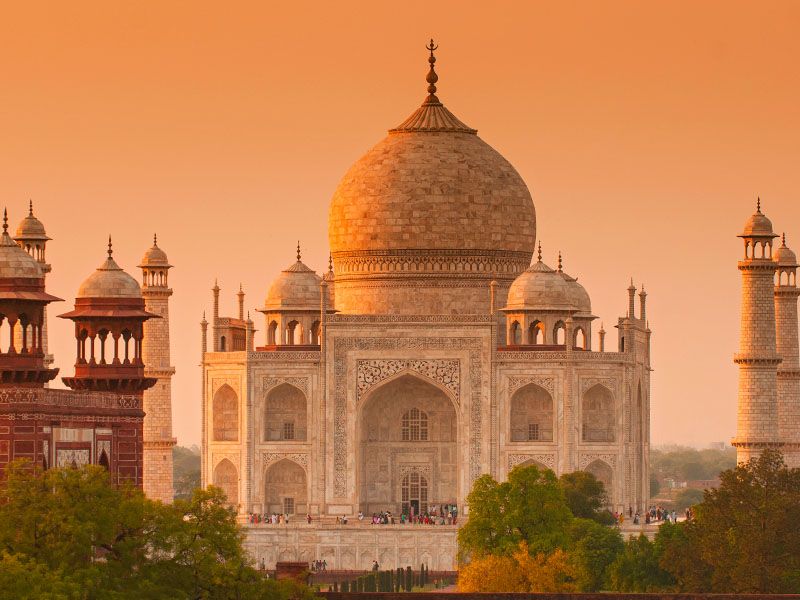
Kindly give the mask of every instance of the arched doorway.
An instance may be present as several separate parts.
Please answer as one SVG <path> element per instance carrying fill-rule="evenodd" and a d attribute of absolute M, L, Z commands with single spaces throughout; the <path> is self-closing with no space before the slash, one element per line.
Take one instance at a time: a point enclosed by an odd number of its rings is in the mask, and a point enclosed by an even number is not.
<path fill-rule="evenodd" d="M 267 513 L 286 514 L 306 514 L 308 510 L 306 472 L 300 465 L 288 459 L 282 459 L 269 467 L 265 474 L 265 482 L 264 486 L 265 500 L 264 506 Z"/>
<path fill-rule="evenodd" d="M 225 384 L 218 389 L 214 396 L 212 406 L 213 441 L 238 441 L 238 397 L 236 393 L 229 385 Z"/>
<path fill-rule="evenodd" d="M 458 416 L 452 400 L 445 392 L 432 383 L 413 374 L 404 374 L 377 387 L 363 400 L 359 421 L 358 489 L 360 510 L 368 514 L 389 510 L 398 515 L 405 509 L 410 510 L 413 500 L 422 509 L 422 505 L 454 504 L 458 499 Z"/>
<path fill-rule="evenodd" d="M 605 386 L 598 384 L 587 390 L 582 399 L 582 442 L 615 442 L 616 419 L 613 394 Z"/>
<path fill-rule="evenodd" d="M 264 441 L 305 441 L 307 437 L 307 418 L 306 414 L 307 402 L 305 394 L 299 388 L 287 383 L 283 383 L 270 390 L 267 395 L 263 417 L 264 421 Z"/>
<path fill-rule="evenodd" d="M 226 496 L 228 505 L 238 507 L 238 471 L 231 461 L 227 459 L 223 459 L 217 465 L 213 473 L 213 485 L 222 489 Z"/>

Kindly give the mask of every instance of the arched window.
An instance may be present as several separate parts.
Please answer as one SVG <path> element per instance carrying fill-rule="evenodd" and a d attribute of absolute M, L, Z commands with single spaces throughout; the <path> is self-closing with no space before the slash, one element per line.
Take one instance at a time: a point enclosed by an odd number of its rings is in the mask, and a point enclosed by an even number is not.
<path fill-rule="evenodd" d="M 213 484 L 223 490 L 226 496 L 228 505 L 234 506 L 238 506 L 238 473 L 236 468 L 231 461 L 227 459 L 223 459 L 215 468 L 213 474 Z"/>
<path fill-rule="evenodd" d="M 582 401 L 582 442 L 613 442 L 615 438 L 615 425 L 616 421 L 613 395 L 605 386 L 598 384 L 590 388 L 584 395 Z"/>
<path fill-rule="evenodd" d="M 270 513 L 303 514 L 308 512 L 307 501 L 307 479 L 305 471 L 300 465 L 288 459 L 281 459 L 268 468 L 264 476 L 265 511 Z"/>
<path fill-rule="evenodd" d="M 220 341 L 220 351 L 225 352 L 226 350 L 226 338 L 225 336 L 221 336 Z"/>
<path fill-rule="evenodd" d="M 555 325 L 553 335 L 554 344 L 559 345 L 565 345 L 565 325 L 563 321 L 558 321 Z"/>
<path fill-rule="evenodd" d="M 291 384 L 283 383 L 269 391 L 266 398 L 264 414 L 264 439 L 268 441 L 293 440 L 306 441 L 307 433 L 307 399 L 301 390 Z"/>
<path fill-rule="evenodd" d="M 521 327 L 518 321 L 513 321 L 510 328 L 509 343 L 511 345 L 520 345 L 522 342 L 522 336 Z"/>
<path fill-rule="evenodd" d="M 574 347 L 586 350 L 586 340 L 587 338 L 584 331 L 582 327 L 578 327 L 575 331 L 574 338 Z"/>
<path fill-rule="evenodd" d="M 535 384 L 529 384 L 516 391 L 511 398 L 510 417 L 511 442 L 538 442 L 543 441 L 548 442 L 553 440 L 553 425 L 554 421 L 553 404 L 553 399 L 547 390 Z"/>
<path fill-rule="evenodd" d="M 412 514 L 417 515 L 427 513 L 428 509 L 428 483 L 426 478 L 416 471 L 412 471 L 403 477 L 401 484 L 401 490 L 402 512 L 405 514 Z"/>
<path fill-rule="evenodd" d="M 102 466 L 108 471 L 110 470 L 109 458 L 105 450 L 102 450 L 98 461 L 98 464 Z"/>
<path fill-rule="evenodd" d="M 613 483 L 613 470 L 608 464 L 598 459 L 590 463 L 585 469 L 585 471 L 594 475 L 596 479 L 602 483 L 604 487 L 606 495 L 606 500 L 610 503 L 613 491 L 612 485 Z"/>
<path fill-rule="evenodd" d="M 404 414 L 402 418 L 401 437 L 402 441 L 428 441 L 428 417 L 426 413 L 416 408 L 413 408 Z"/>
<path fill-rule="evenodd" d="M 279 344 L 279 340 L 277 340 L 277 331 L 278 325 L 276 321 L 271 321 L 268 327 L 268 337 L 267 341 L 268 345 L 275 345 Z"/>
<path fill-rule="evenodd" d="M 536 321 L 532 322 L 529 328 L 529 339 L 528 343 L 532 345 L 543 344 L 545 343 L 545 332 L 544 325 L 541 321 Z"/>
<path fill-rule="evenodd" d="M 212 407 L 213 419 L 213 437 L 214 441 L 238 441 L 238 398 L 236 392 L 227 384 L 221 387 L 215 394 Z"/>

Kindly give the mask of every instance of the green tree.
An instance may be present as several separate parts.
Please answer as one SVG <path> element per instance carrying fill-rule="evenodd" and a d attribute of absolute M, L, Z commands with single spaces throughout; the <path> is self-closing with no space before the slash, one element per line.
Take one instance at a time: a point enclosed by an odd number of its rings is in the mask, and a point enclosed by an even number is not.
<path fill-rule="evenodd" d="M 704 501 L 694 507 L 695 519 L 686 528 L 687 546 L 693 550 L 693 560 L 675 564 L 673 574 L 683 587 L 698 583 L 707 575 L 708 588 L 714 592 L 737 593 L 788 593 L 800 591 L 800 528 L 797 524 L 796 510 L 800 502 L 800 469 L 787 469 L 778 451 L 766 449 L 759 457 L 720 474 L 720 488 L 706 491 Z"/>
<path fill-rule="evenodd" d="M 674 501 L 675 511 L 682 512 L 687 508 L 695 505 L 703 501 L 704 496 L 703 491 L 698 489 L 687 488 L 680 491 L 675 497 Z"/>
<path fill-rule="evenodd" d="M 536 466 L 515 467 L 510 473 L 506 482 L 499 483 L 487 474 L 477 479 L 467 499 L 470 509 L 468 522 L 458 531 L 461 558 L 479 557 L 489 554 L 509 554 L 518 549 L 520 542 L 526 542 L 532 554 L 552 552 L 555 548 L 564 546 L 567 540 L 567 528 L 573 517 L 564 497 L 564 492 L 553 472 L 549 470 L 540 471 Z"/>
<path fill-rule="evenodd" d="M 659 558 L 655 547 L 643 533 L 639 537 L 630 538 L 625 544 L 623 551 L 610 566 L 608 572 L 608 581 L 611 589 L 618 592 L 629 592 L 648 593 L 669 590 L 673 583 L 672 579 L 669 574 L 660 568 Z"/>
<path fill-rule="evenodd" d="M 690 522 L 680 522 L 676 524 L 666 522 L 660 526 L 655 536 L 654 545 L 660 566 L 662 570 L 669 573 L 674 581 L 673 590 L 678 591 L 690 591 L 696 593 L 711 592 L 711 569 L 702 559 L 696 541 L 698 536 L 690 535 L 690 530 L 694 524 Z"/>
<path fill-rule="evenodd" d="M 606 491 L 602 482 L 597 479 L 594 475 L 585 471 L 576 471 L 569 473 L 565 473 L 559 478 L 559 482 L 564 492 L 566 503 L 575 517 L 595 520 L 602 523 L 610 524 L 607 517 L 608 512 L 604 507 L 607 501 Z"/>
<path fill-rule="evenodd" d="M 623 550 L 624 545 L 620 532 L 615 528 L 606 527 L 594 521 L 586 519 L 575 519 L 569 529 L 569 535 L 570 539 L 569 552 L 571 558 L 576 567 L 577 581 L 580 591 L 585 592 L 595 592 L 606 588 L 608 582 L 609 568 Z"/>
<path fill-rule="evenodd" d="M 173 447 L 173 485 L 175 498 L 184 499 L 189 499 L 195 489 L 200 488 L 200 451 L 195 445 L 190 448 L 178 446 Z"/>

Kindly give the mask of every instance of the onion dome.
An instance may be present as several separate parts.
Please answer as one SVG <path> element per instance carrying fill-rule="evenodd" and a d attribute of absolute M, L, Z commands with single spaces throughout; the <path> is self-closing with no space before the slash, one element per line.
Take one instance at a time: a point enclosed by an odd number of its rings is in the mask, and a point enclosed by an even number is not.
<path fill-rule="evenodd" d="M 774 252 L 773 259 L 782 267 L 798 267 L 796 253 L 786 246 L 785 232 L 782 237 L 782 245 Z"/>
<path fill-rule="evenodd" d="M 772 222 L 761 212 L 760 197 L 757 201 L 757 212 L 752 215 L 745 224 L 743 233 L 738 237 L 777 237 L 773 232 Z"/>
<path fill-rule="evenodd" d="M 29 203 L 29 214 L 22 220 L 17 228 L 14 240 L 21 242 L 28 241 L 47 241 L 51 239 L 46 234 L 45 228 L 42 222 L 33 215 L 32 200 Z"/>
<path fill-rule="evenodd" d="M 298 243 L 296 262 L 284 269 L 272 283 L 270 287 L 265 301 L 264 312 L 292 310 L 319 310 L 320 304 L 320 286 L 321 278 L 301 261 L 300 247 Z"/>
<path fill-rule="evenodd" d="M 154 267 L 171 267 L 166 254 L 157 244 L 157 237 L 154 233 L 153 242 L 153 246 L 146 251 L 138 266 L 139 268 Z"/>
<path fill-rule="evenodd" d="M 574 311 L 573 293 L 570 286 L 561 273 L 542 262 L 540 248 L 538 261 L 517 277 L 509 288 L 507 304 L 503 311 L 534 310 Z"/>
<path fill-rule="evenodd" d="M 80 286 L 77 295 L 77 299 L 86 298 L 142 298 L 141 290 L 138 281 L 121 269 L 112 257 L 113 252 L 110 238 L 109 236 L 108 257 Z"/>
<path fill-rule="evenodd" d="M 8 233 L 7 213 L 4 210 L 4 215 L 3 232 L 0 238 L 0 279 L 34 279 L 39 280 L 43 278 L 43 273 L 41 267 L 37 261 L 26 252 L 12 239 Z"/>
<path fill-rule="evenodd" d="M 488 309 L 487 285 L 496 279 L 503 290 L 531 261 L 535 243 L 536 223 L 534 206 L 527 185 L 511 164 L 445 107 L 436 95 L 435 47 L 431 41 L 428 77 L 428 95 L 419 108 L 349 168 L 332 197 L 329 215 L 329 241 L 336 269 L 337 308 L 345 313 L 371 312 L 401 314 L 485 313 Z"/>

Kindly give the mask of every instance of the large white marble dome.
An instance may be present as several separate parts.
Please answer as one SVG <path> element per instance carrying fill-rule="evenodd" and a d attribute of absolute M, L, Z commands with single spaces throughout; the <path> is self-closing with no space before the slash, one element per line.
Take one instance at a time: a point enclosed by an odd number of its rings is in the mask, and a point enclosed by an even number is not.
<path fill-rule="evenodd" d="M 489 282 L 497 280 L 501 304 L 512 280 L 529 266 L 535 244 L 536 220 L 531 194 L 519 174 L 507 160 L 444 107 L 432 89 L 421 107 L 362 157 L 345 174 L 334 193 L 329 212 L 329 238 L 336 274 L 336 309 L 343 313 L 402 314 L 485 314 L 489 308 Z"/>

